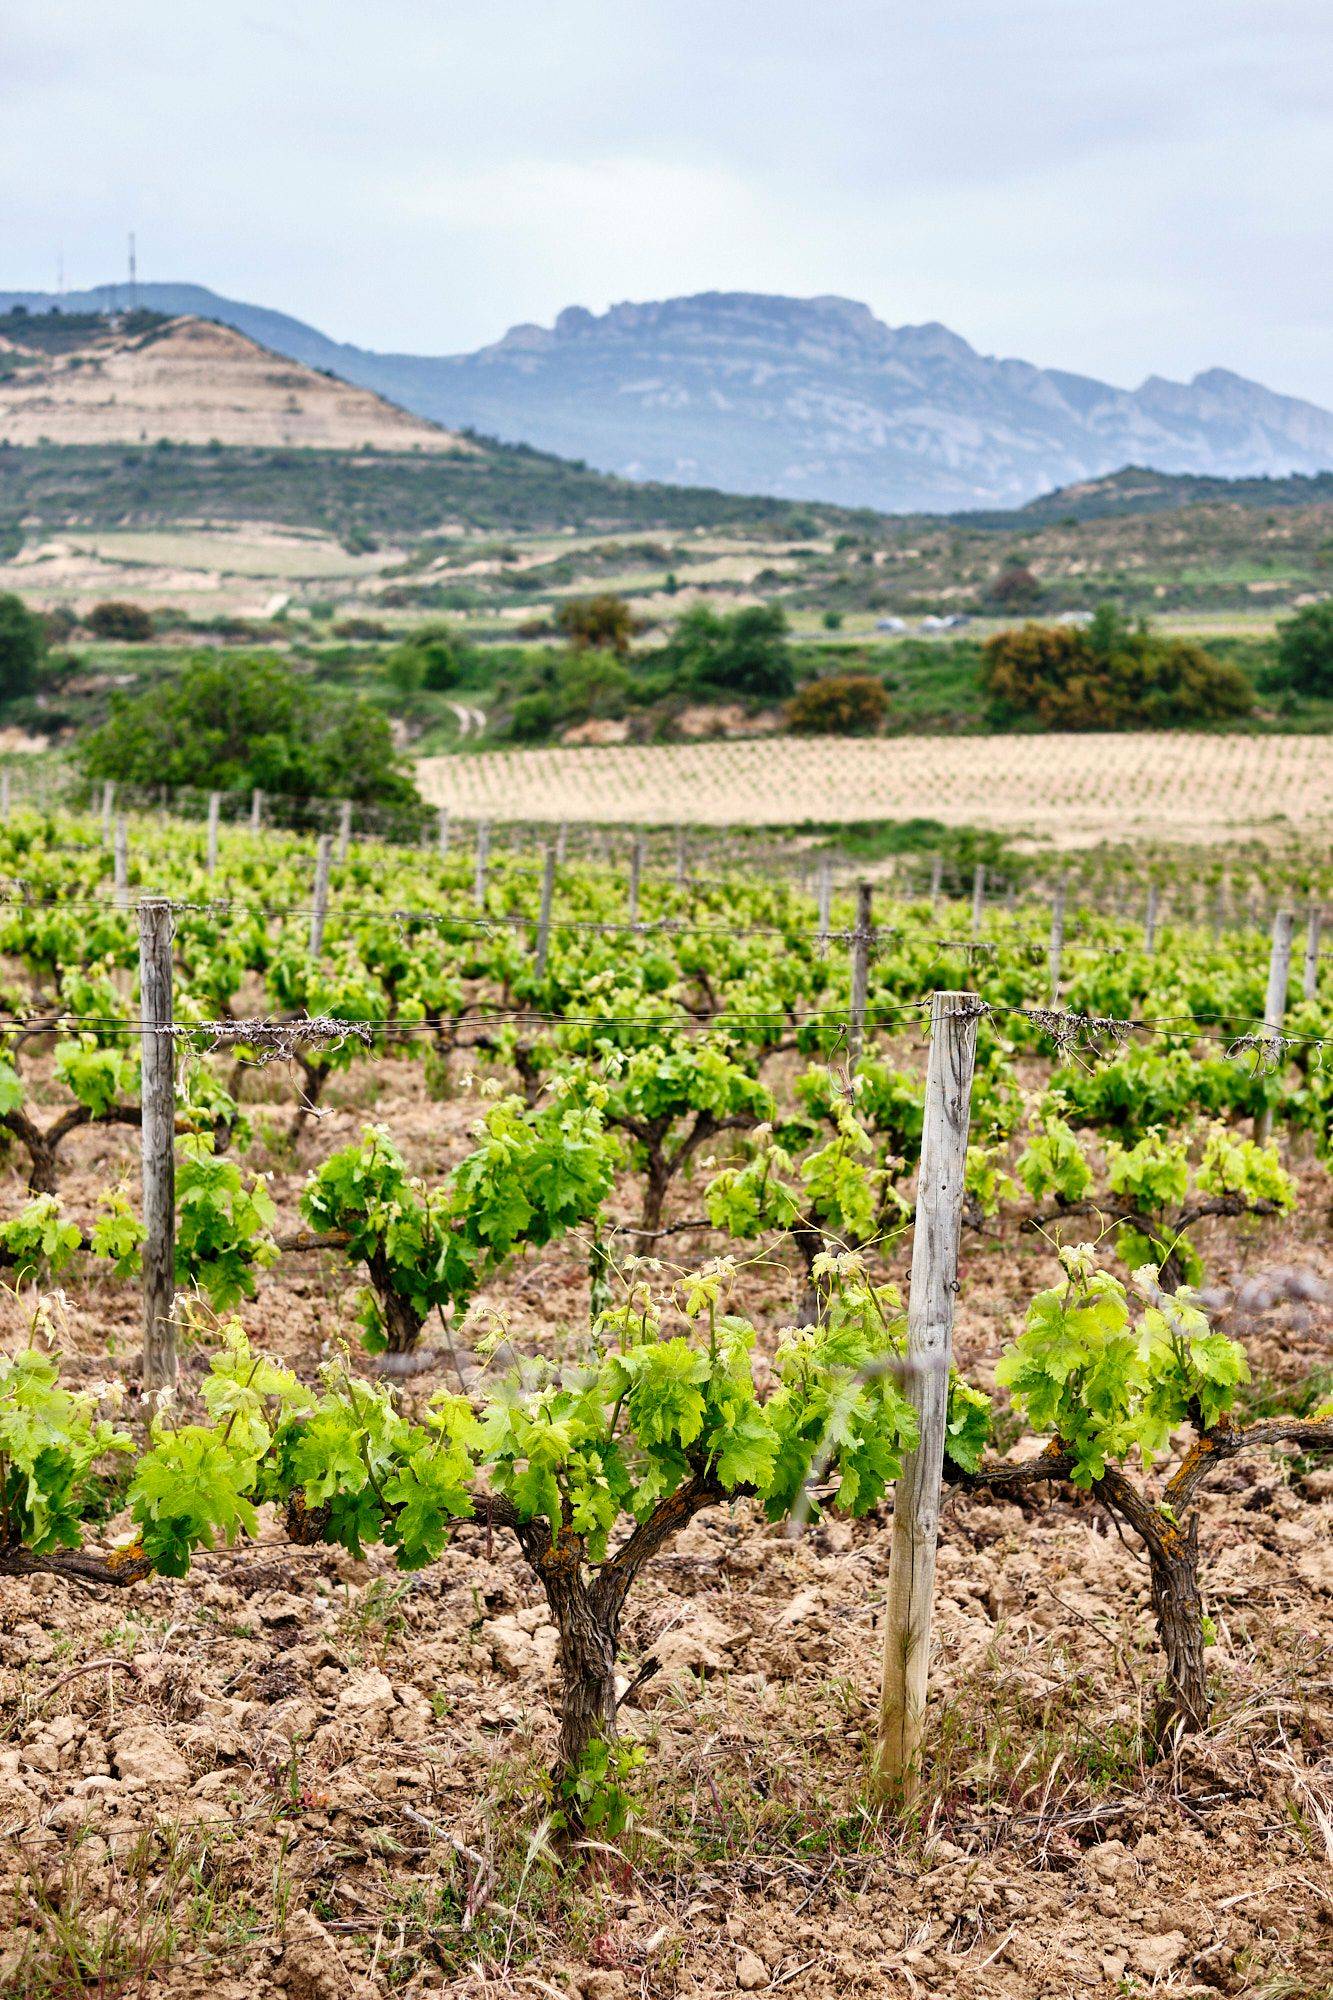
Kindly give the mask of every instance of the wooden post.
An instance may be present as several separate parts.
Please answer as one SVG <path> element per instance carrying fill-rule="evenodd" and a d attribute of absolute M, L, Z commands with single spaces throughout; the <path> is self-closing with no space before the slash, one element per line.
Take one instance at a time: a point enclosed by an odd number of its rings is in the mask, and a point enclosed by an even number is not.
<path fill-rule="evenodd" d="M 262 790 L 254 787 L 252 794 L 250 816 L 250 830 L 256 832 L 261 829 L 264 797 Z"/>
<path fill-rule="evenodd" d="M 645 845 L 643 833 L 636 833 L 631 851 L 628 896 L 628 919 L 631 924 L 637 924 L 639 920 L 640 887 Z"/>
<path fill-rule="evenodd" d="M 1317 997 L 1322 923 L 1322 913 L 1319 903 L 1311 901 L 1308 914 L 1305 951 L 1303 969 L 1302 993 L 1305 1000 L 1313 1002 Z"/>
<path fill-rule="evenodd" d="M 827 944 L 831 921 L 832 867 L 831 858 L 825 855 L 820 858 L 817 883 L 818 936 L 821 949 Z"/>
<path fill-rule="evenodd" d="M 318 836 L 308 947 L 311 957 L 318 958 L 322 952 L 329 897 L 329 880 L 334 838 L 328 833 Z"/>
<path fill-rule="evenodd" d="M 1053 895 L 1052 902 L 1049 954 L 1050 995 L 1051 1006 L 1059 1006 L 1065 930 L 1067 879 L 1063 874 L 1057 882 Z"/>
<path fill-rule="evenodd" d="M 106 781 L 103 786 L 102 795 L 102 847 L 110 846 L 112 841 L 112 826 L 116 786 L 113 781 Z"/>
<path fill-rule="evenodd" d="M 545 849 L 538 926 L 536 939 L 534 968 L 537 979 L 544 977 L 547 965 L 556 870 L 556 847 L 552 844 Z"/>
<path fill-rule="evenodd" d="M 1264 1023 L 1266 1035 L 1274 1051 L 1274 1061 L 1280 1060 L 1277 1052 L 1285 1018 L 1293 945 L 1295 920 L 1293 911 L 1279 909 L 1273 916 Z M 1266 1106 L 1255 1120 L 1255 1137 L 1262 1143 L 1271 1138 L 1273 1122 L 1272 1109 Z"/>
<path fill-rule="evenodd" d="M 562 820 L 558 825 L 556 841 L 557 866 L 563 866 L 566 858 L 568 838 L 568 823 Z"/>
<path fill-rule="evenodd" d="M 128 847 L 127 821 L 123 814 L 116 817 L 114 833 L 113 866 L 114 900 L 118 907 L 125 908 L 129 906 Z"/>
<path fill-rule="evenodd" d="M 145 1238 L 142 1249 L 143 1303 L 142 1387 L 146 1396 L 177 1379 L 176 1335 L 172 1317 L 175 1282 L 174 1062 L 172 964 L 173 911 L 167 899 L 149 898 L 140 903 L 138 915 L 140 951 L 142 1204 Z"/>
<path fill-rule="evenodd" d="M 678 886 L 683 886 L 686 880 L 687 866 L 687 838 L 685 826 L 681 825 L 676 830 L 676 871 L 675 878 Z"/>
<path fill-rule="evenodd" d="M 7 820 L 10 814 L 11 796 L 11 774 L 7 765 L 0 773 L 0 818 Z"/>
<path fill-rule="evenodd" d="M 210 877 L 216 872 L 218 857 L 220 806 L 221 802 L 221 793 L 215 790 L 209 793 L 207 824 L 206 871 Z"/>
<path fill-rule="evenodd" d="M 937 853 L 932 858 L 930 876 L 930 887 L 929 892 L 932 911 L 937 907 L 941 892 L 943 875 L 943 856 Z"/>
<path fill-rule="evenodd" d="M 437 853 L 442 860 L 447 857 L 450 839 L 450 820 L 448 808 L 442 805 L 437 810 Z"/>
<path fill-rule="evenodd" d="M 1159 886 L 1154 882 L 1148 886 L 1143 937 L 1143 950 L 1150 955 L 1154 952 L 1158 920 Z"/>
<path fill-rule="evenodd" d="M 490 824 L 486 821 L 478 821 L 476 831 L 474 897 L 477 909 L 484 912 L 486 904 L 487 865 L 490 842 Z"/>
<path fill-rule="evenodd" d="M 863 1050 L 868 989 L 869 957 L 873 931 L 873 891 L 870 883 L 862 882 L 857 885 L 856 917 L 852 940 L 850 1029 L 849 1034 L 849 1069 L 854 1075 Z"/>
<path fill-rule="evenodd" d="M 335 859 L 339 866 L 346 862 L 350 844 L 352 820 L 352 805 L 349 800 L 341 801 L 339 817 L 337 844 Z"/>
<path fill-rule="evenodd" d="M 880 1717 L 871 1784 L 879 1797 L 907 1803 L 916 1789 L 926 1703 L 939 1506 L 972 1083 L 976 1052 L 978 1004 L 974 995 L 937 991 L 932 997 L 932 1023 L 909 1298 L 905 1393 L 918 1414 L 919 1444 L 905 1459 L 895 1490 L 887 1600 Z"/>
<path fill-rule="evenodd" d="M 984 910 L 986 880 L 986 866 L 980 863 L 975 866 L 973 889 L 971 931 L 973 939 L 979 938 Z"/>

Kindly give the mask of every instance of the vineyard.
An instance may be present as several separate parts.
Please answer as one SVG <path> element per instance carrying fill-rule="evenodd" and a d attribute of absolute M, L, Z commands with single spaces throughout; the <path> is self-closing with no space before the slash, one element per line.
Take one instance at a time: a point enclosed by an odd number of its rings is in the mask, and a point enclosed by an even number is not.
<path fill-rule="evenodd" d="M 1140 1993 L 1153 1989 L 1311 1997 L 1328 1990 L 1333 1852 L 1333 1260 L 1328 1245 L 1333 1098 L 1333 869 L 1300 828 L 1328 810 L 1308 740 L 1243 739 L 1247 766 L 1183 788 L 1148 760 L 1158 823 L 1288 821 L 1286 845 L 1119 861 L 1100 850 L 1025 862 L 1021 879 L 923 854 L 872 889 L 826 853 L 635 831 L 503 834 L 502 772 L 394 845 L 344 811 L 323 830 L 279 830 L 261 809 L 154 812 L 0 797 L 0 1309 L 0 1989 L 4 1994 L 583 1995 Z M 968 818 L 967 785 L 1032 790 L 1034 769 L 1007 743 L 1004 762 L 929 798 L 939 819 Z M 1079 783 L 1090 819 L 1110 810 L 1118 774 L 1089 743 Z M 674 823 L 681 806 L 633 799 L 624 818 Z M 741 819 L 740 765 L 710 818 Z"/>

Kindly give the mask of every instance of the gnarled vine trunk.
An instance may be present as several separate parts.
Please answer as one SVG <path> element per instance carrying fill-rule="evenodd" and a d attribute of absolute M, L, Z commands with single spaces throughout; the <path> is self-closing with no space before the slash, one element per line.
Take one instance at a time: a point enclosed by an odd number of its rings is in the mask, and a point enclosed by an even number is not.
<path fill-rule="evenodd" d="M 1166 1658 L 1166 1691 L 1158 1706 L 1154 1722 L 1154 1739 L 1162 1745 L 1174 1730 L 1205 1730 L 1211 1712 L 1204 1663 L 1203 1605 L 1199 1584 L 1198 1515 L 1191 1515 L 1183 1528 L 1166 1523 L 1158 1545 L 1148 1543 L 1153 1611 Z"/>

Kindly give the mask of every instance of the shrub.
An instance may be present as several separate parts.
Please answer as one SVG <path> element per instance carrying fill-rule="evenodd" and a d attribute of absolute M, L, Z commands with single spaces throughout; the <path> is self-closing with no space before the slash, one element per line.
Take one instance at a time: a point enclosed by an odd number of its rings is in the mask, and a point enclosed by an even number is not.
<path fill-rule="evenodd" d="M 522 742 L 542 741 L 549 737 L 556 726 L 557 712 L 555 700 L 551 694 L 544 692 L 535 692 L 519 698 L 515 703 L 510 722 L 510 733 L 514 740 Z"/>
<path fill-rule="evenodd" d="M 1238 668 L 1218 660 L 1193 642 L 1154 635 L 1144 623 L 1134 628 L 1112 608 L 1103 606 L 1086 629 L 1032 624 L 997 634 L 983 646 L 982 685 L 992 703 L 992 721 L 1028 716 L 1053 729 L 1157 728 L 1242 715 L 1252 707 L 1253 689 Z"/>
<path fill-rule="evenodd" d="M 630 607 L 624 599 L 612 593 L 601 593 L 590 597 L 568 599 L 557 611 L 555 623 L 574 651 L 611 651 L 621 659 L 627 655 L 635 629 L 635 621 Z"/>
<path fill-rule="evenodd" d="M 206 656 L 190 661 L 178 676 L 139 695 L 113 697 L 111 717 L 82 746 L 83 767 L 91 777 L 140 784 L 262 790 L 293 797 L 327 796 L 420 809 L 419 796 L 395 753 L 388 717 L 367 703 L 314 691 L 274 658 L 218 659 Z"/>
<path fill-rule="evenodd" d="M 142 606 L 126 601 L 108 600 L 95 605 L 84 620 L 87 629 L 100 639 L 136 643 L 141 643 L 152 639 L 155 630 L 151 614 Z"/>
<path fill-rule="evenodd" d="M 694 607 L 682 617 L 658 659 L 661 667 L 693 687 L 770 700 L 791 696 L 795 683 L 785 615 L 779 606 L 751 606 L 724 617 L 705 605 Z"/>
<path fill-rule="evenodd" d="M 423 627 L 391 651 L 385 659 L 385 670 L 391 682 L 401 693 L 408 694 L 424 689 L 435 692 L 444 692 L 457 684 L 473 661 L 474 651 L 443 622 Z"/>
<path fill-rule="evenodd" d="M 871 675 L 853 675 L 823 677 L 807 685 L 788 704 L 787 715 L 789 727 L 797 734 L 873 734 L 883 723 L 889 706 L 882 682 Z"/>
<path fill-rule="evenodd" d="M 1282 683 L 1297 692 L 1313 697 L 1333 697 L 1333 598 L 1306 607 L 1280 626 L 1278 632 L 1278 667 Z"/>
<path fill-rule="evenodd" d="M 1030 568 L 1020 563 L 1013 563 L 1004 568 L 994 580 L 988 593 L 990 601 L 1000 610 L 1006 612 L 1030 612 L 1039 602 L 1042 594 L 1039 580 Z"/>
<path fill-rule="evenodd" d="M 29 693 L 34 686 L 45 652 L 45 635 L 42 619 L 27 608 L 17 594 L 0 593 L 0 699 L 6 700 Z"/>

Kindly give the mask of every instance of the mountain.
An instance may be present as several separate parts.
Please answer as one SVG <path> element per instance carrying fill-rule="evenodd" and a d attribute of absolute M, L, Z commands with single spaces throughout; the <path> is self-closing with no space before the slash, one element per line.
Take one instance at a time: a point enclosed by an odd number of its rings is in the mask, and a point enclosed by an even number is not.
<path fill-rule="evenodd" d="M 267 350 L 229 326 L 188 315 L 171 318 L 143 310 L 121 319 L 11 312 L 0 318 L 0 442 L 9 445 L 189 444 L 475 454 L 477 445 L 386 402 L 381 396 Z"/>
<path fill-rule="evenodd" d="M 333 341 L 300 321 L 189 285 L 142 285 L 136 295 L 144 306 L 220 319 L 278 352 L 360 384 L 437 423 L 537 446 L 625 476 L 899 511 L 956 511 L 1019 506 L 1053 488 L 1094 479 L 1128 464 L 1208 477 L 1249 478 L 1318 472 L 1333 466 L 1333 415 L 1218 368 L 1184 385 L 1153 376 L 1131 392 L 1077 374 L 984 356 L 940 324 L 891 328 L 854 300 L 720 293 L 614 307 L 600 315 L 570 306 L 548 328 L 523 324 L 472 355 L 433 357 L 380 353 Z M 54 300 L 50 294 L 0 293 L 0 303 L 103 309 L 124 299 L 114 287 Z"/>

